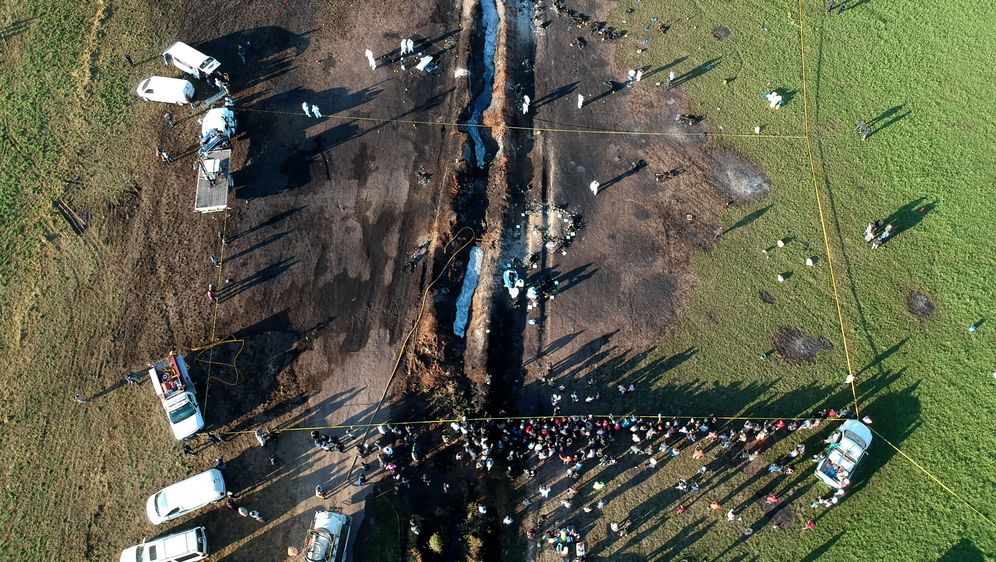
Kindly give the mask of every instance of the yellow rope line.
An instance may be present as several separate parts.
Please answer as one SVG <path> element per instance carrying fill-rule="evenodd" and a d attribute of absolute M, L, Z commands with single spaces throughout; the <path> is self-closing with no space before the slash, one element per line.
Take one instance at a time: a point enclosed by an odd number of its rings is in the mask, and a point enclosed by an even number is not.
<path fill-rule="evenodd" d="M 228 386 L 236 386 L 242 383 L 242 377 L 237 365 L 236 361 L 238 357 L 245 348 L 245 340 L 230 338 L 201 346 L 191 349 L 191 352 L 200 352 L 194 360 L 208 366 L 208 375 L 205 382 L 205 388 L 204 397 L 202 405 L 202 415 L 206 416 L 207 406 L 210 387 L 212 381 L 217 381 Z M 240 346 L 233 357 L 231 363 L 224 363 L 201 359 L 204 352 L 220 345 L 239 342 Z M 211 374 L 211 367 L 215 365 L 230 367 L 235 371 L 236 376 L 235 381 L 228 381 Z"/>
<path fill-rule="evenodd" d="M 798 0 L 799 12 L 799 39 L 802 74 L 802 84 L 803 92 L 802 97 L 804 113 L 804 126 L 810 173 L 813 185 L 827 258 L 836 308 L 853 399 L 855 417 L 859 417 L 860 413 L 856 389 L 856 383 L 846 333 L 846 328 L 831 252 L 829 238 L 816 170 L 808 102 L 808 67 L 806 61 L 803 20 L 803 5 L 802 0 Z"/>
<path fill-rule="evenodd" d="M 402 360 L 409 341 L 416 331 L 425 309 L 425 304 L 430 290 L 446 272 L 453 261 L 460 253 L 464 249 L 476 240 L 476 236 L 473 236 L 473 230 L 469 227 L 464 227 L 443 247 L 443 251 L 466 230 L 470 230 L 472 235 L 470 239 L 454 252 L 445 263 L 436 277 L 427 285 L 422 294 L 418 313 L 414 323 L 402 342 L 397 355 L 396 361 L 384 389 L 382 396 L 378 401 L 376 409 L 371 415 L 370 420 L 376 419 L 389 392 Z M 345 474 L 347 486 L 340 490 L 339 495 L 346 490 L 357 460 L 357 456 L 354 456 L 349 469 Z M 359 424 L 353 427 L 365 427 L 364 440 L 369 434 L 369 428 L 377 424 Z"/>
<path fill-rule="evenodd" d="M 954 491 L 915 460 L 883 436 L 877 431 L 870 427 L 871 431 L 894 450 L 920 470 L 951 495 L 960 500 L 974 512 L 985 520 L 991 526 L 996 528 L 996 524 L 967 500 L 963 498 Z"/>
<path fill-rule="evenodd" d="M 803 0 L 799 0 L 799 39 L 801 59 L 803 90 L 803 101 L 805 120 L 806 142 L 811 175 L 816 196 L 817 203 L 830 272 L 847 365 L 850 378 L 856 419 L 859 415 L 859 410 L 854 373 L 847 343 L 846 330 L 838 290 L 838 286 L 833 267 L 833 262 L 830 256 L 829 238 L 818 185 L 808 105 L 808 84 L 807 79 L 808 69 L 806 61 L 803 22 Z M 996 528 L 996 524 L 987 516 L 967 500 L 963 498 L 919 463 L 873 428 L 869 427 L 873 433 L 948 493 L 965 504 L 972 511 L 983 519 L 992 527 Z"/>
<path fill-rule="evenodd" d="M 417 125 L 426 125 L 491 129 L 499 127 L 510 130 L 517 130 L 541 132 L 616 135 L 661 136 L 679 137 L 684 136 L 705 137 L 758 138 L 769 138 L 799 140 L 806 139 L 804 135 L 751 134 L 739 133 L 691 132 L 645 131 L 572 128 L 553 128 L 518 126 L 507 124 L 491 125 L 475 123 L 415 120 L 387 118 L 363 117 L 337 114 L 325 116 L 322 119 L 331 119 L 365 121 L 383 123 L 401 123 Z M 240 112 L 254 112 L 287 115 L 300 115 L 300 112 L 293 112 L 253 109 L 235 109 Z"/>
<path fill-rule="evenodd" d="M 341 425 L 309 426 L 305 427 L 299 426 L 282 428 L 270 431 L 274 433 L 301 431 L 366 428 L 376 427 L 385 424 L 396 425 L 426 425 L 466 421 L 473 422 L 508 421 L 530 420 L 567 419 L 577 416 L 584 418 L 590 417 L 597 419 L 622 419 L 634 417 L 631 415 L 590 414 L 560 414 L 556 415 L 512 416 L 500 416 L 469 418 L 447 418 L 424 420 L 387 421 L 374 423 Z M 815 419 L 812 417 L 785 417 L 769 416 L 765 417 L 749 416 L 716 416 L 717 420 L 731 421 L 744 420 L 767 420 L 800 421 Z M 675 418 L 706 419 L 710 416 L 668 415 L 661 415 L 662 420 Z M 254 433 L 253 429 L 218 433 L 226 435 L 232 435 Z M 832 417 L 834 418 L 819 418 L 820 422 L 845 421 L 850 418 Z M 658 419 L 658 414 L 652 415 L 640 415 L 634 416 L 641 420 Z"/>

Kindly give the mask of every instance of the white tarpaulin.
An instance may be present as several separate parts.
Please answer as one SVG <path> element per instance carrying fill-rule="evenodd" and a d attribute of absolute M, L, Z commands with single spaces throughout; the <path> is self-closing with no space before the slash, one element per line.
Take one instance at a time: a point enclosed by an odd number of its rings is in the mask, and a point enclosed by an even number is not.
<path fill-rule="evenodd" d="M 456 303 L 456 316 L 453 329 L 456 336 L 465 337 L 465 331 L 469 316 L 470 306 L 472 298 L 478 284 L 483 254 L 482 250 L 478 246 L 471 247 L 467 268 L 460 293 Z"/>

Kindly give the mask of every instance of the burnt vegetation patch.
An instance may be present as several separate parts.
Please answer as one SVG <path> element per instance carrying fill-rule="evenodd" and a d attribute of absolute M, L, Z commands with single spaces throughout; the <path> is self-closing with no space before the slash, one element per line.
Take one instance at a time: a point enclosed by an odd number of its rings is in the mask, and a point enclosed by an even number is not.
<path fill-rule="evenodd" d="M 907 297 L 907 307 L 911 314 L 921 319 L 931 316 L 935 312 L 936 306 L 934 302 L 925 294 L 916 290 L 911 290 Z"/>
<path fill-rule="evenodd" d="M 793 327 L 780 327 L 774 338 L 774 347 L 783 358 L 790 363 L 805 363 L 814 361 L 821 350 L 833 348 L 832 343 L 825 337 L 816 338 L 806 335 L 801 329 Z"/>

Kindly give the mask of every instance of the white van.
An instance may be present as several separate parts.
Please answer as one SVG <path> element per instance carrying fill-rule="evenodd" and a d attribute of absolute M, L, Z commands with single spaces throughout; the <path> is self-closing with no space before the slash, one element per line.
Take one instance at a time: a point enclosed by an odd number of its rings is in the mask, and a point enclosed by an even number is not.
<path fill-rule="evenodd" d="M 209 555 L 206 538 L 206 529 L 201 526 L 195 528 L 155 539 L 127 548 L 121 553 L 120 562 L 193 562 L 203 560 Z"/>
<path fill-rule="evenodd" d="M 157 76 L 153 76 L 141 82 L 136 91 L 139 97 L 147 101 L 152 101 L 185 105 L 189 104 L 192 100 L 195 92 L 193 84 L 186 80 Z"/>
<path fill-rule="evenodd" d="M 161 54 L 166 65 L 172 64 L 184 72 L 196 78 L 205 79 L 213 73 L 220 65 L 219 61 L 200 52 L 186 44 L 178 41 Z"/>
<path fill-rule="evenodd" d="M 209 470 L 167 487 L 148 498 L 147 503 L 147 515 L 151 522 L 157 525 L 176 518 L 222 499 L 226 496 L 226 487 L 222 473 L 217 468 Z"/>

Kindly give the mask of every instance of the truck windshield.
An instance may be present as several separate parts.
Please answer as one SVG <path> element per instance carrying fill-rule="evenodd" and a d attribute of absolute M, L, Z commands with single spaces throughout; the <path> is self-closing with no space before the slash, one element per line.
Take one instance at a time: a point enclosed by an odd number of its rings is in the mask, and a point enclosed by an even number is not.
<path fill-rule="evenodd" d="M 196 406 L 192 401 L 188 401 L 181 406 L 169 412 L 169 418 L 172 423 L 176 424 L 192 416 L 196 411 Z"/>
<path fill-rule="evenodd" d="M 211 57 L 207 57 L 204 61 L 199 67 L 202 71 L 203 70 L 215 63 L 215 59 Z"/>

